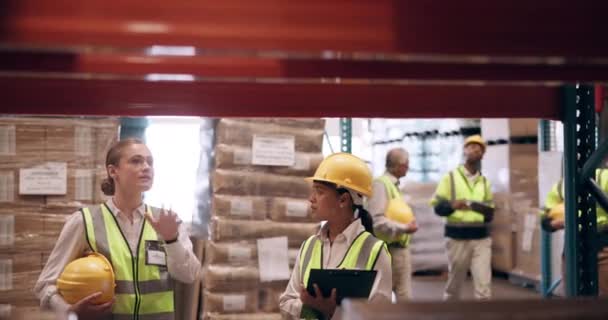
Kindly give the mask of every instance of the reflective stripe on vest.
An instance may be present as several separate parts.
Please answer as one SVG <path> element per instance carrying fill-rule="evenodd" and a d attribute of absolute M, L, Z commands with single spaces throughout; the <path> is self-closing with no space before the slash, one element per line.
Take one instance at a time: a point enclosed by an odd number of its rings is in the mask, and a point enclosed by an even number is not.
<path fill-rule="evenodd" d="M 608 228 L 608 214 L 598 203 L 596 206 L 596 221 L 598 230 L 600 229 L 604 229 Z M 595 179 L 599 187 L 606 193 L 608 188 L 604 186 L 605 180 L 603 176 L 608 173 L 608 169 L 596 169 L 595 174 Z M 563 179 L 559 179 L 557 186 L 557 191 L 559 199 L 564 203 L 564 192 L 565 194 Z"/>
<path fill-rule="evenodd" d="M 149 223 L 144 219 L 138 243 L 137 254 L 133 255 L 128 243 L 118 224 L 114 215 L 106 205 L 102 205 L 81 209 L 85 225 L 86 238 L 91 250 L 103 254 L 112 264 L 114 270 L 116 282 L 115 301 L 112 309 L 113 319 L 154 320 L 174 319 L 174 303 L 173 284 L 166 267 L 146 264 L 146 241 L 159 241 L 159 239 L 155 231 Z M 152 214 L 152 209 L 146 205 L 146 211 Z"/>
<path fill-rule="evenodd" d="M 387 254 L 391 257 L 385 242 L 376 238 L 370 232 L 362 231 L 351 244 L 342 261 L 336 269 L 373 270 L 382 249 L 386 250 Z M 300 266 L 299 265 L 300 278 L 307 287 L 311 269 L 323 269 L 322 265 L 323 257 L 323 246 L 322 241 L 315 234 L 305 241 L 299 256 Z M 317 314 L 310 308 L 303 306 L 300 318 L 307 319 L 315 319 Z"/>
<path fill-rule="evenodd" d="M 403 201 L 400 191 L 398 189 L 388 176 L 384 175 L 376 180 L 382 182 L 387 192 L 387 208 L 389 207 L 388 202 L 391 201 Z M 379 239 L 383 240 L 389 244 L 396 243 L 400 244 L 401 246 L 406 247 L 409 245 L 411 237 L 407 233 L 393 238 L 381 232 L 375 231 L 375 233 Z"/>
<path fill-rule="evenodd" d="M 463 168 L 462 166 L 449 173 L 450 193 L 451 201 L 458 200 L 462 200 L 477 201 L 485 203 L 490 203 L 487 200 L 487 182 L 484 176 L 480 175 L 472 186 L 470 184 L 463 172 Z M 484 215 L 472 210 L 455 210 L 447 219 L 448 224 L 451 223 L 459 224 L 464 223 L 484 223 Z"/>

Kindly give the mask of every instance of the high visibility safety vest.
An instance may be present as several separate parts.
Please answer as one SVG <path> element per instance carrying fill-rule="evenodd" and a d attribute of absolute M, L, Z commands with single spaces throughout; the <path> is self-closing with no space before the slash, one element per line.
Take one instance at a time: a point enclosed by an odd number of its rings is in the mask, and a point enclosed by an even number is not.
<path fill-rule="evenodd" d="M 173 285 L 166 266 L 166 261 L 164 266 L 147 264 L 146 247 L 151 246 L 159 247 L 159 237 L 151 225 L 144 219 L 137 250 L 137 254 L 133 255 L 128 243 L 118 224 L 115 216 L 105 204 L 92 207 L 81 208 L 85 226 L 86 239 L 92 251 L 103 254 L 112 264 L 116 278 L 115 301 L 112 309 L 113 319 L 128 320 L 170 320 L 174 319 L 174 300 Z M 146 206 L 146 212 L 152 213 L 152 208 Z M 159 210 L 154 208 L 156 214 Z"/>
<path fill-rule="evenodd" d="M 385 175 L 383 175 L 375 180 L 382 182 L 386 190 L 388 199 L 387 204 L 387 209 L 389 201 L 403 201 L 401 193 L 395 184 Z M 394 238 L 380 232 L 375 232 L 376 236 L 380 239 L 390 244 L 397 243 L 403 247 L 407 247 L 409 244 L 411 239 L 410 235 L 406 234 L 401 235 Z"/>
<path fill-rule="evenodd" d="M 386 243 L 376 238 L 370 232 L 362 231 L 351 244 L 342 261 L 336 269 L 373 270 L 383 248 L 390 256 Z M 305 285 L 307 285 L 311 269 L 323 269 L 322 259 L 323 261 L 323 242 L 317 235 L 313 235 L 304 242 L 299 258 L 300 264 L 299 269 L 300 277 Z M 315 312 L 304 305 L 300 317 L 306 319 L 312 319 L 316 318 Z"/>
<path fill-rule="evenodd" d="M 479 175 L 475 181 L 470 183 L 464 172 L 464 166 L 460 166 L 452 171 L 442 179 L 436 190 L 435 195 L 430 204 L 434 207 L 440 200 L 447 200 L 451 201 L 458 200 L 467 200 L 480 202 L 493 207 L 493 199 L 489 183 L 484 176 Z M 484 215 L 472 210 L 455 210 L 452 214 L 447 217 L 447 224 L 484 224 Z"/>
<path fill-rule="evenodd" d="M 546 214 L 550 209 L 559 204 L 564 202 L 564 198 L 565 188 L 563 183 L 563 179 L 560 179 L 551 189 L 545 200 L 545 210 L 540 212 L 542 215 Z M 597 169 L 595 172 L 595 180 L 600 187 L 604 192 L 608 192 L 608 169 Z M 596 207 L 597 225 L 598 229 L 602 228 L 603 229 L 608 228 L 608 214 L 601 206 L 597 205 Z"/>

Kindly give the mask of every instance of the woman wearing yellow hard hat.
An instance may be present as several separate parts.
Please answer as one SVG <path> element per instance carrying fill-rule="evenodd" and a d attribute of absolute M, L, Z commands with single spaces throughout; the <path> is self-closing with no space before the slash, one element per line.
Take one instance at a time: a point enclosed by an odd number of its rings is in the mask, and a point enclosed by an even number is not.
<path fill-rule="evenodd" d="M 34 290 L 41 301 L 41 306 L 61 312 L 74 312 L 82 319 L 174 319 L 174 308 L 173 279 L 190 284 L 200 277 L 200 263 L 192 251 L 192 246 L 185 228 L 174 213 L 148 206 L 142 200 L 143 193 L 151 188 L 154 177 L 153 158 L 150 151 L 142 141 L 135 139 L 125 139 L 114 144 L 106 154 L 106 168 L 108 176 L 101 185 L 102 191 L 112 198 L 101 204 L 82 208 L 69 217 L 50 256 L 37 282 Z"/>
<path fill-rule="evenodd" d="M 312 181 L 312 191 L 309 199 L 314 218 L 326 222 L 317 233 L 304 242 L 300 250 L 289 284 L 280 298 L 280 308 L 283 316 L 290 319 L 311 318 L 331 318 L 337 310 L 336 296 L 340 295 L 334 288 L 329 296 L 323 297 L 317 284 L 313 284 L 315 295 L 310 295 L 306 287 L 312 269 L 343 269 L 376 270 L 376 276 L 369 297 L 370 301 L 384 300 L 391 301 L 392 280 L 390 256 L 385 243 L 374 237 L 372 218 L 363 207 L 363 198 L 371 196 L 372 176 L 366 164 L 355 156 L 345 153 L 338 153 L 327 156 L 319 166 L 313 177 L 307 179 Z M 345 297 L 349 293 L 340 293 Z"/>

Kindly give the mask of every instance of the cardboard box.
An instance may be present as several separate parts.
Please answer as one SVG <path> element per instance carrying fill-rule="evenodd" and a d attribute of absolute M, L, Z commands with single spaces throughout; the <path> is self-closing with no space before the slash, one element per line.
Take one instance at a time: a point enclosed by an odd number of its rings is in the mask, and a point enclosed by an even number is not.
<path fill-rule="evenodd" d="M 308 198 L 311 189 L 311 185 L 301 177 L 295 177 L 255 172 L 244 172 L 218 169 L 213 172 L 212 184 L 214 194 L 223 194 L 245 196 L 266 196 L 300 198 L 304 199 Z"/>
<path fill-rule="evenodd" d="M 203 290 L 203 304 L 205 312 L 210 313 L 220 313 L 224 314 L 243 313 L 254 313 L 258 311 L 259 307 L 259 295 L 258 290 L 254 289 L 253 290 L 241 291 L 237 291 L 229 293 L 214 293 L 207 290 Z"/>
<path fill-rule="evenodd" d="M 319 228 L 319 223 L 294 223 L 274 222 L 266 220 L 233 220 L 214 217 L 211 223 L 211 232 L 210 236 L 212 241 L 229 241 L 252 240 L 263 238 L 279 237 L 284 236 L 288 237 L 289 246 L 293 248 L 299 248 L 302 243 L 309 237 L 317 232 Z"/>
<path fill-rule="evenodd" d="M 541 271 L 540 246 L 540 232 L 541 232 L 538 212 L 538 208 L 530 207 L 527 213 L 518 215 L 517 234 L 516 265 L 514 272 L 529 279 L 540 280 Z"/>
<path fill-rule="evenodd" d="M 220 119 L 216 128 L 216 144 L 236 145 L 246 147 L 252 147 L 253 136 L 257 134 L 262 135 L 270 135 L 293 136 L 295 141 L 295 151 L 315 153 L 321 153 L 322 151 L 324 130 L 320 129 L 307 129 L 281 126 L 273 124 L 253 122 L 245 122 L 232 119 Z"/>

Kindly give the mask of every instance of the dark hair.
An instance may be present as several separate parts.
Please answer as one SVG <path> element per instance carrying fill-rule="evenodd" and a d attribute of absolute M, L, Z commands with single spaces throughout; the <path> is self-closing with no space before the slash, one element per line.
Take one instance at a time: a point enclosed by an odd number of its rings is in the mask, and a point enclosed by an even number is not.
<path fill-rule="evenodd" d="M 106 155 L 105 167 L 106 167 L 107 178 L 104 179 L 101 184 L 101 189 L 104 194 L 108 196 L 112 196 L 115 192 L 115 185 L 114 181 L 107 172 L 108 165 L 118 166 L 122 155 L 122 151 L 125 147 L 136 144 L 145 144 L 142 140 L 135 138 L 127 138 L 116 142 L 111 146 Z"/>
<path fill-rule="evenodd" d="M 365 230 L 375 236 L 373 226 L 373 219 L 369 212 L 365 209 L 364 209 L 362 205 L 357 205 L 353 203 L 352 208 L 353 212 L 358 212 L 358 215 L 361 221 L 361 224 L 364 226 Z M 350 194 L 348 190 L 344 188 L 337 188 L 337 190 L 338 194 L 342 195 L 342 194 L 346 193 Z"/>
<path fill-rule="evenodd" d="M 361 220 L 361 224 L 364 226 L 365 230 L 375 236 L 373 229 L 373 221 L 372 217 L 368 211 L 364 209 L 362 205 L 356 205 L 353 203 L 352 207 L 353 213 L 358 211 L 358 215 Z M 323 181 L 319 181 L 315 180 L 315 182 L 320 183 L 336 190 L 339 195 L 346 193 L 350 195 L 349 191 L 344 188 L 338 188 L 336 184 L 329 182 Z"/>

